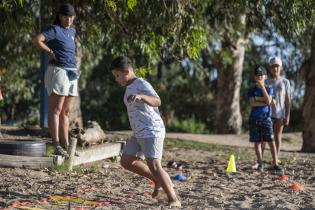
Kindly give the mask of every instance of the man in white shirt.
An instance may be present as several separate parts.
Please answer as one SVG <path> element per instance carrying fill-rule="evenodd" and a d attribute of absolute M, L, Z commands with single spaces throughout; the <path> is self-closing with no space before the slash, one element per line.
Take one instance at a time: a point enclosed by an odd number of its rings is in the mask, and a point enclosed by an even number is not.
<path fill-rule="evenodd" d="M 272 107 L 272 114 L 274 131 L 276 147 L 278 158 L 279 158 L 280 149 L 282 141 L 282 135 L 283 127 L 289 125 L 290 116 L 291 100 L 290 96 L 291 92 L 290 84 L 289 80 L 281 76 L 281 72 L 283 69 L 281 58 L 277 57 L 272 57 L 269 61 L 269 66 L 272 77 L 266 80 L 266 84 L 271 85 L 274 91 L 274 97 Z"/>

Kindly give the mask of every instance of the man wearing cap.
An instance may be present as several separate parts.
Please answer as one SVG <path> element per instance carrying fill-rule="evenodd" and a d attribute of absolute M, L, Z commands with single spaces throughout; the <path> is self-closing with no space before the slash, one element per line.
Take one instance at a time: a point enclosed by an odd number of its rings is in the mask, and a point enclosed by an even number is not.
<path fill-rule="evenodd" d="M 45 76 L 45 84 L 49 97 L 49 107 L 48 122 L 50 134 L 55 147 L 55 154 L 67 157 L 68 155 L 64 149 L 69 145 L 68 137 L 69 123 L 69 113 L 75 96 L 78 96 L 78 78 L 81 72 L 77 69 L 76 60 L 76 50 L 75 39 L 76 31 L 73 26 L 73 22 L 75 17 L 75 11 L 72 5 L 68 4 L 62 4 L 60 7 L 54 23 L 48 27 L 41 33 L 34 37 L 32 41 L 38 48 L 47 53 L 49 60 L 49 64 Z"/>
<path fill-rule="evenodd" d="M 272 114 L 274 134 L 275 136 L 276 149 L 278 157 L 279 157 L 282 140 L 282 135 L 283 127 L 289 125 L 291 101 L 290 97 L 291 91 L 290 84 L 289 80 L 281 76 L 282 66 L 282 60 L 278 57 L 272 57 L 269 61 L 270 72 L 272 77 L 266 80 L 266 84 L 272 86 L 274 91 L 274 99 L 272 105 Z"/>
<path fill-rule="evenodd" d="M 271 117 L 271 105 L 272 101 L 273 91 L 272 87 L 265 86 L 265 82 L 267 71 L 262 67 L 257 67 L 254 72 L 255 86 L 249 89 L 248 96 L 250 101 L 251 109 L 249 121 L 249 141 L 254 143 L 254 146 L 257 159 L 257 163 L 253 168 L 260 171 L 264 171 L 262 151 L 263 144 L 266 142 L 269 144 L 270 149 L 273 160 L 273 170 L 276 172 L 282 172 L 282 168 L 277 164 L 277 156 L 276 149 L 273 136 L 273 129 Z"/>

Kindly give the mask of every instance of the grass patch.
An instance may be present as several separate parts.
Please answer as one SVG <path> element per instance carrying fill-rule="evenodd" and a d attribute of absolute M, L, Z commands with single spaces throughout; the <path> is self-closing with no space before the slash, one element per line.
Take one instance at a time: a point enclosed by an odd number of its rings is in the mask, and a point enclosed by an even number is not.
<path fill-rule="evenodd" d="M 282 141 L 285 142 L 290 143 L 294 143 L 294 139 L 293 139 L 289 137 L 282 137 Z"/>
<path fill-rule="evenodd" d="M 51 143 L 47 143 L 46 146 L 46 151 L 45 156 L 53 156 L 55 151 L 55 146 Z M 76 151 L 84 150 L 83 149 L 81 146 L 77 145 L 76 147 Z"/>
<path fill-rule="evenodd" d="M 83 165 L 79 165 L 73 166 L 72 171 L 73 172 L 77 172 L 75 173 L 79 174 L 96 173 L 99 169 L 99 164 L 97 163 L 90 163 L 92 164 Z M 66 173 L 70 171 L 68 171 L 69 163 L 69 159 L 65 159 L 64 163 L 61 165 L 55 165 L 53 169 L 53 170 L 58 172 L 61 173 Z"/>
<path fill-rule="evenodd" d="M 224 145 L 212 144 L 200 142 L 192 141 L 192 140 L 170 139 L 166 138 L 164 144 L 164 148 L 167 149 L 178 149 L 195 150 L 208 151 L 215 154 L 215 155 L 222 156 L 226 158 L 230 156 L 229 155 L 233 154 L 238 158 L 236 159 L 245 160 L 251 160 L 256 157 L 254 155 L 253 157 L 254 148 L 245 148 L 228 146 Z"/>
<path fill-rule="evenodd" d="M 46 154 L 45 155 L 49 157 L 50 156 L 54 155 L 55 148 L 53 144 L 51 143 L 47 143 L 46 146 Z"/>
<path fill-rule="evenodd" d="M 167 149 L 172 149 L 176 148 L 181 149 L 191 149 L 207 151 L 212 151 L 210 152 L 218 151 L 222 151 L 226 150 L 228 146 L 213 144 L 211 144 L 189 140 L 174 139 L 170 139 L 166 138 L 164 144 L 164 148 Z"/>

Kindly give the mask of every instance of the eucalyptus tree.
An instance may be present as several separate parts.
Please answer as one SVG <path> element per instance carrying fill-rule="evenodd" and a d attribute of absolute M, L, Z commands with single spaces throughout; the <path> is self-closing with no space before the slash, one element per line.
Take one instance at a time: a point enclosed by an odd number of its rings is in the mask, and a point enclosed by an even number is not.
<path fill-rule="evenodd" d="M 83 71 L 83 76 L 80 81 L 82 89 L 87 84 L 86 79 L 95 65 L 104 57 L 111 58 L 120 54 L 125 54 L 135 58 L 135 62 L 141 67 L 139 73 L 144 74 L 151 71 L 155 64 L 166 56 L 181 57 L 185 52 L 192 56 L 197 57 L 199 50 L 205 46 L 205 33 L 202 28 L 187 20 L 193 9 L 189 1 L 184 0 L 162 1 L 145 0 L 141 1 L 133 0 L 120 1 L 110 0 L 98 0 L 90 1 L 74 0 L 70 2 L 74 5 L 77 15 L 75 23 L 78 35 L 78 44 L 81 48 L 78 59 Z M 11 0 L 0 3 L 2 26 L 1 24 L 2 34 L 0 41 L 2 45 L 0 57 L 1 65 L 6 69 L 10 69 L 10 73 L 6 80 L 5 85 L 8 89 L 6 98 L 8 98 L 5 107 L 9 109 L 28 100 L 36 104 L 39 100 L 34 100 L 33 95 L 38 87 L 38 81 L 39 75 L 38 71 L 39 63 L 38 50 L 30 44 L 31 38 L 35 33 L 39 33 L 44 25 L 52 23 L 59 5 L 63 1 L 41 0 L 34 1 L 24 0 Z M 75 105 L 78 109 L 79 103 Z M 23 95 L 23 99 L 18 98 Z"/>
<path fill-rule="evenodd" d="M 314 23 L 315 13 L 315 1 L 309 0 L 297 1 L 299 0 L 286 0 L 282 1 L 273 1 L 267 9 L 270 22 L 274 31 L 280 34 L 288 41 L 292 43 L 298 51 L 298 57 L 301 59 L 298 64 L 300 66 L 299 75 L 304 79 L 305 87 L 303 107 L 303 119 L 304 123 L 303 130 L 303 142 L 302 151 L 307 152 L 315 152 L 315 87 L 314 83 L 315 79 L 315 27 Z"/>
<path fill-rule="evenodd" d="M 207 55 L 211 65 L 210 69 L 215 69 L 218 74 L 217 80 L 216 101 L 216 128 L 218 133 L 241 133 L 242 117 L 240 111 L 240 87 L 242 80 L 244 58 L 249 39 L 254 35 L 261 34 L 276 38 L 278 33 L 286 38 L 291 37 L 287 40 L 294 40 L 300 33 L 306 22 L 312 20 L 310 13 L 312 13 L 314 1 L 292 1 L 288 0 L 282 1 L 274 1 L 260 0 L 256 1 L 244 0 L 231 1 L 225 0 L 220 1 L 203 1 L 203 15 L 207 29 L 207 33 L 211 35 L 208 39 Z"/>
<path fill-rule="evenodd" d="M 314 23 L 315 13 L 315 2 L 310 0 L 306 0 L 302 1 L 290 1 L 278 2 L 278 11 L 281 6 L 286 9 L 283 11 L 279 11 L 278 14 L 274 19 L 278 30 L 299 49 L 303 59 L 301 62 L 300 75 L 304 80 L 305 84 L 305 90 L 303 108 L 303 118 L 304 122 L 303 131 L 303 142 L 302 151 L 307 152 L 315 152 L 315 81 L 315 27 Z"/>
<path fill-rule="evenodd" d="M 247 44 L 249 39 L 254 32 L 268 30 L 269 26 L 266 22 L 266 1 L 262 0 L 256 1 L 243 0 L 233 1 L 223 0 L 221 1 L 214 1 L 204 2 L 203 11 L 205 24 L 207 27 L 209 35 L 207 52 L 208 57 L 211 61 L 212 69 L 216 70 L 218 75 L 217 79 L 216 102 L 216 129 L 217 133 L 241 133 L 242 117 L 240 110 L 240 91 L 245 53 Z"/>

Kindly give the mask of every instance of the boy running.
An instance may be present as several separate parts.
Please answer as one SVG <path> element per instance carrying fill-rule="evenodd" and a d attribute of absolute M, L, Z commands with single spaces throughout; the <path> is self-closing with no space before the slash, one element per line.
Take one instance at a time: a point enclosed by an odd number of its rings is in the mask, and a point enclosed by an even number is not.
<path fill-rule="evenodd" d="M 131 139 L 128 140 L 122 154 L 121 165 L 126 169 L 140 175 L 150 179 L 155 182 L 155 188 L 152 197 L 157 197 L 159 193 L 159 188 L 162 188 L 167 195 L 169 201 L 168 205 L 171 207 L 180 207 L 181 203 L 177 197 L 170 178 L 166 171 L 162 167 L 161 163 L 163 148 L 163 144 L 165 136 L 165 127 L 163 121 L 160 116 L 158 108 L 161 104 L 161 101 L 158 95 L 150 84 L 142 78 L 136 77 L 130 58 L 122 56 L 115 59 L 112 63 L 110 69 L 116 80 L 119 84 L 126 87 L 126 89 L 123 100 L 127 108 L 129 120 L 133 133 Z M 146 158 L 146 165 L 141 159 Z"/>

